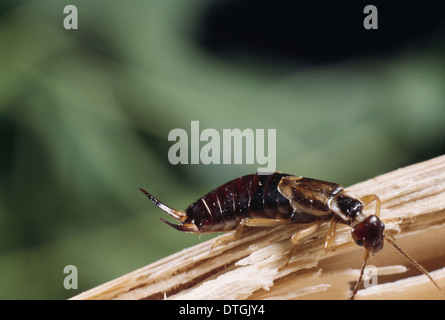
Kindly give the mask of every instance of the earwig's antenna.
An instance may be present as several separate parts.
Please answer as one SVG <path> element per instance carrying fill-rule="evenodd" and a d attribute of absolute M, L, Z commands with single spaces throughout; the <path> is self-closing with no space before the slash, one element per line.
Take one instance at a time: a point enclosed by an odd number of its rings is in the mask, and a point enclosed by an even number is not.
<path fill-rule="evenodd" d="M 390 233 L 384 233 L 383 235 L 386 241 L 388 241 L 396 249 L 413 265 L 420 271 L 427 276 L 432 283 L 441 291 L 443 290 L 440 287 L 429 274 L 428 271 L 413 258 L 402 250 L 395 242 L 391 237 Z M 355 297 L 358 291 L 359 287 L 363 281 L 363 277 L 365 266 L 366 268 L 367 261 L 369 257 L 369 251 L 365 249 L 364 261 L 361 269 L 360 274 L 352 293 L 350 300 L 354 300 Z"/>
<path fill-rule="evenodd" d="M 350 300 L 354 300 L 356 294 L 357 294 L 359 287 L 363 281 L 363 277 L 365 266 L 366 268 L 367 261 L 369 257 L 369 252 L 366 248 L 365 250 L 364 261 L 361 269 L 359 277 L 353 290 Z"/>
<path fill-rule="evenodd" d="M 149 193 L 140 187 L 139 190 L 145 194 L 155 205 L 175 219 L 180 221 L 184 221 L 188 218 L 187 217 L 186 213 L 182 211 L 174 209 L 164 204 L 157 199 Z"/>
<path fill-rule="evenodd" d="M 442 291 L 442 290 L 436 282 L 435 282 L 426 269 L 425 269 L 413 258 L 402 250 L 391 238 L 389 234 L 384 233 L 384 238 L 398 250 L 404 257 L 408 259 L 411 264 L 413 265 L 420 271 L 427 276 L 430 280 L 438 289 Z"/>

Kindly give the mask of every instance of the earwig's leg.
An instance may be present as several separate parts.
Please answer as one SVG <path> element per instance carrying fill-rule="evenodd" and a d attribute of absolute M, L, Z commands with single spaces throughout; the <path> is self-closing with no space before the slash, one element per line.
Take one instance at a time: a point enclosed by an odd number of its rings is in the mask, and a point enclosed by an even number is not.
<path fill-rule="evenodd" d="M 216 239 L 213 243 L 211 249 L 213 249 L 225 243 L 231 242 L 232 241 L 236 239 L 236 235 L 235 237 L 236 231 L 221 236 Z"/>
<path fill-rule="evenodd" d="M 253 227 L 273 227 L 286 224 L 290 224 L 292 220 L 288 219 L 271 219 L 251 218 L 246 218 L 241 220 L 240 225 L 248 226 Z"/>
<path fill-rule="evenodd" d="M 328 251 L 335 251 L 335 247 L 333 243 L 334 243 L 336 232 L 337 221 L 331 218 L 330 225 L 326 238 L 325 243 L 325 250 Z"/>
<path fill-rule="evenodd" d="M 223 244 L 237 239 L 240 237 L 245 226 L 254 227 L 272 227 L 291 223 L 291 219 L 265 219 L 247 218 L 243 218 L 239 223 L 235 231 L 235 232 L 224 235 L 218 238 L 212 245 L 212 249 L 218 246 Z"/>
<path fill-rule="evenodd" d="M 380 199 L 377 195 L 373 194 L 372 195 L 368 195 L 361 198 L 361 202 L 362 200 L 364 202 L 364 206 L 366 206 L 368 205 L 375 200 L 376 201 L 376 205 L 375 214 L 378 218 L 380 215 L 381 207 L 381 203 Z"/>
<path fill-rule="evenodd" d="M 287 267 L 289 263 L 290 259 L 291 259 L 295 252 L 301 244 L 300 240 L 308 236 L 317 230 L 321 222 L 318 220 L 312 224 L 307 226 L 304 228 L 299 230 L 293 234 L 291 238 L 291 242 L 295 245 L 293 249 L 289 252 L 287 261 L 285 265 L 285 267 Z"/>
<path fill-rule="evenodd" d="M 320 222 L 318 219 L 317 221 L 310 225 L 305 228 L 299 230 L 293 234 L 291 239 L 292 243 L 296 245 L 300 245 L 300 240 L 305 237 L 306 237 L 311 234 L 317 230 L 320 224 Z"/>

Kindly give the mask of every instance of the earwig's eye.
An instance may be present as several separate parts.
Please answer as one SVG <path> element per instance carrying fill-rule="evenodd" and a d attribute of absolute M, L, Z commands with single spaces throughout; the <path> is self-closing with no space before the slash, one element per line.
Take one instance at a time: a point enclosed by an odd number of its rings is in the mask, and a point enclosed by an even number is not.
<path fill-rule="evenodd" d="M 373 215 L 367 218 L 361 222 L 355 225 L 351 230 L 352 236 L 357 245 L 363 246 L 368 250 L 372 252 L 377 252 L 383 248 L 383 243 L 384 235 L 383 233 L 385 226 L 384 224 L 377 216 Z"/>

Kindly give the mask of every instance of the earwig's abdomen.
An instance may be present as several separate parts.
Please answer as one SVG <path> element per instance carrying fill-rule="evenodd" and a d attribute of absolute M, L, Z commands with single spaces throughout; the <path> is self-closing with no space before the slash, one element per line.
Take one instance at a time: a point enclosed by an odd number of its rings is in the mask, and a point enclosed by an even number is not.
<path fill-rule="evenodd" d="M 270 175 L 257 175 L 259 174 L 247 175 L 230 181 L 210 192 L 184 210 L 188 218 L 184 223 L 194 223 L 198 228 L 200 232 L 221 232 L 235 229 L 239 221 L 245 218 L 255 218 L 286 219 L 290 217 L 293 211 L 288 200 L 277 189 L 279 183 L 284 176 L 288 174 L 274 173 Z"/>

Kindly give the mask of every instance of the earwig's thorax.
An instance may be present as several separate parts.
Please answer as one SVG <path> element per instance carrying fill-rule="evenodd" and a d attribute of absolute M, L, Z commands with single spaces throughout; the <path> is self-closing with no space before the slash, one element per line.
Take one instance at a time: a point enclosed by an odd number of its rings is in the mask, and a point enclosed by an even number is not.
<path fill-rule="evenodd" d="M 336 218 L 337 220 L 350 226 L 352 236 L 357 245 L 364 247 L 372 253 L 379 251 L 383 248 L 385 224 L 375 215 L 367 216 L 363 213 L 364 203 L 353 195 L 343 192 L 335 197 L 332 205 L 332 209 L 336 214 Z"/>
<path fill-rule="evenodd" d="M 336 214 L 336 219 L 340 222 L 351 226 L 357 223 L 362 220 L 363 216 L 362 212 L 363 208 L 363 203 L 359 199 L 354 196 L 343 191 L 337 195 L 333 200 L 331 206 L 332 211 Z"/>

